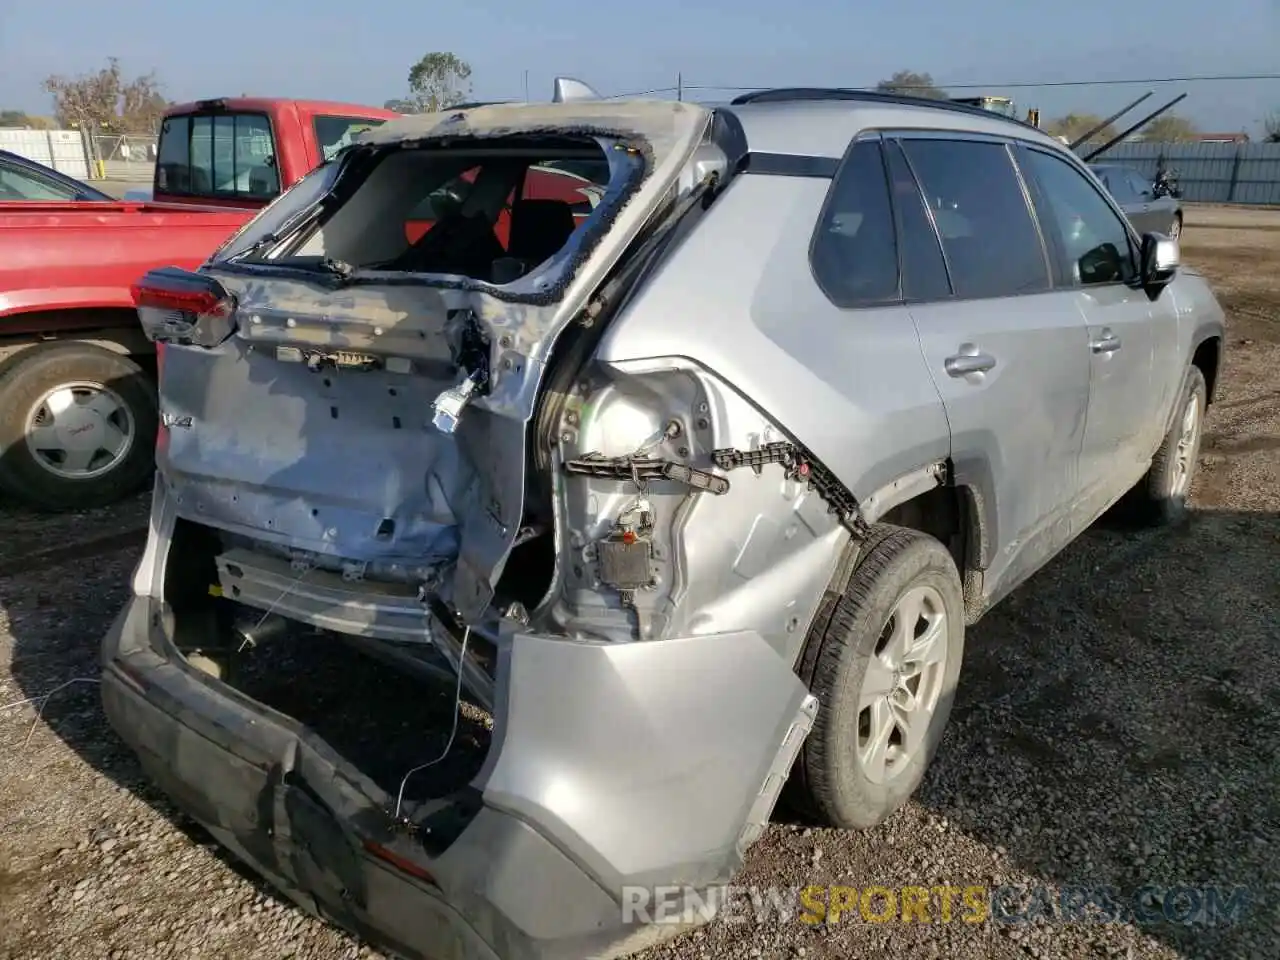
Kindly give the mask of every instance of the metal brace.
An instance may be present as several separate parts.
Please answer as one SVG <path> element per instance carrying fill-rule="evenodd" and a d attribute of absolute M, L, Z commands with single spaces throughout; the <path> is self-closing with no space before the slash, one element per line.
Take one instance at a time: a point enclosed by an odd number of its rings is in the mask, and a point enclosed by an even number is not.
<path fill-rule="evenodd" d="M 564 462 L 564 469 L 571 474 L 621 480 L 631 480 L 642 492 L 648 482 L 666 479 L 721 496 L 729 490 L 730 484 L 727 478 L 679 462 L 652 457 L 635 457 L 629 456 L 610 458 L 596 452 Z"/>

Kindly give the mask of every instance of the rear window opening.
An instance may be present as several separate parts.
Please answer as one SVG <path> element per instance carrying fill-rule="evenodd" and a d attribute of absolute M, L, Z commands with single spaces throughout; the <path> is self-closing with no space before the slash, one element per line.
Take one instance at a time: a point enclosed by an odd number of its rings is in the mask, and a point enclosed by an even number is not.
<path fill-rule="evenodd" d="M 448 676 L 434 676 L 414 667 L 415 660 L 453 676 L 443 657 L 427 644 L 399 644 L 348 637 L 271 615 L 210 590 L 217 582 L 215 558 L 224 548 L 224 536 L 210 527 L 179 519 L 168 555 L 164 591 L 171 613 L 170 638 L 190 667 L 209 673 L 214 666 L 221 681 L 239 693 L 311 730 L 352 766 L 369 778 L 389 797 L 396 797 L 406 773 L 441 756 L 453 728 L 457 683 Z M 404 801 L 418 803 L 451 794 L 469 784 L 480 771 L 491 743 L 492 717 L 471 700 L 464 689 L 452 746 L 443 760 L 413 774 L 405 786 Z M 473 634 L 468 657 L 491 669 L 491 653 Z"/>
<path fill-rule="evenodd" d="M 637 183 L 644 164 L 638 152 L 589 137 L 472 138 L 448 144 L 351 153 L 330 197 L 331 210 L 263 249 L 255 249 L 254 236 L 241 238 L 251 246 L 241 261 L 341 273 L 365 271 L 450 275 L 494 285 L 510 284 L 537 271 L 554 258 L 570 263 L 584 248 L 602 209 L 611 208 Z M 269 237 L 272 225 L 263 224 L 259 232 Z"/>

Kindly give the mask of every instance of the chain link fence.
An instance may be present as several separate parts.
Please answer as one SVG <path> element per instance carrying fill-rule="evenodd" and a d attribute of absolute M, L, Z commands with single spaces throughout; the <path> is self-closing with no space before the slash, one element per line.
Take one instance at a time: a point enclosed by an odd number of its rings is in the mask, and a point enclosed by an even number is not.
<path fill-rule="evenodd" d="M 152 181 L 157 154 L 158 137 L 154 135 L 122 135 L 98 134 L 89 138 L 92 174 L 97 179 L 136 181 Z"/>

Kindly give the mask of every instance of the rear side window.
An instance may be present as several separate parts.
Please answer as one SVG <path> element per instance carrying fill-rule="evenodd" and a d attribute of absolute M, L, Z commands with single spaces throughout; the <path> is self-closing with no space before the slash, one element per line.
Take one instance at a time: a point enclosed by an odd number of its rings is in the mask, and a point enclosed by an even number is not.
<path fill-rule="evenodd" d="M 192 196 L 264 199 L 276 196 L 281 190 L 274 155 L 274 143 L 269 120 L 265 115 L 249 113 L 220 113 L 169 117 L 163 124 L 158 155 L 157 186 L 162 192 Z"/>
<path fill-rule="evenodd" d="M 865 140 L 853 144 L 833 182 L 811 246 L 811 264 L 816 281 L 829 299 L 839 307 L 853 307 L 896 301 L 899 296 L 899 281 L 897 243 L 885 169 L 879 141 Z"/>
<path fill-rule="evenodd" d="M 381 125 L 385 121 L 376 119 L 323 115 L 318 115 L 313 118 L 313 129 L 324 161 L 330 160 L 345 147 L 350 145 L 360 133 Z"/>
<path fill-rule="evenodd" d="M 1020 152 L 1021 163 L 1038 186 L 1037 202 L 1045 230 L 1053 230 L 1062 263 L 1061 273 L 1072 284 L 1088 285 L 1129 281 L 1136 272 L 1135 259 L 1125 223 L 1088 179 L 1069 162 L 1041 151 L 1027 148 Z"/>
<path fill-rule="evenodd" d="M 926 201 L 941 238 L 956 296 L 964 298 L 989 298 L 1032 294 L 1049 290 L 1051 285 L 1043 245 L 1007 147 L 996 142 L 921 138 L 903 140 L 903 147 L 920 183 Z"/>

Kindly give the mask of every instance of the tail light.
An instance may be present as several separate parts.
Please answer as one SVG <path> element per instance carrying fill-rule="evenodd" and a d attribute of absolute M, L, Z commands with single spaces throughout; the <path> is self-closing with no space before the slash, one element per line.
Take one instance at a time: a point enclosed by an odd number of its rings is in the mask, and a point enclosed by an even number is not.
<path fill-rule="evenodd" d="M 213 348 L 228 339 L 235 330 L 236 300 L 213 278 L 174 267 L 165 267 L 146 273 L 132 288 L 132 294 L 143 330 L 147 337 L 158 344 L 177 343 Z"/>

